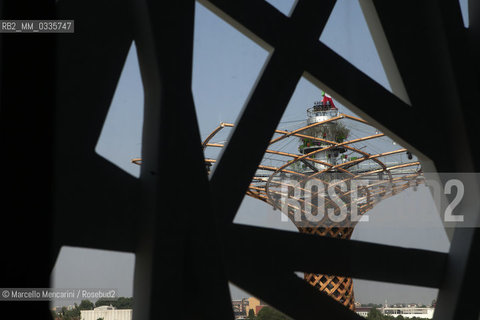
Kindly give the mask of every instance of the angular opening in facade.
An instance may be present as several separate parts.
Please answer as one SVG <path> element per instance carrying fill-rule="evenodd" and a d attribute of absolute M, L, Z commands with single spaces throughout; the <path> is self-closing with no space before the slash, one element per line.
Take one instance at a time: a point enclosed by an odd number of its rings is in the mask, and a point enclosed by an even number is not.
<path fill-rule="evenodd" d="M 322 33 L 319 40 L 354 66 L 386 89 L 396 95 L 405 102 L 409 104 L 409 100 L 407 94 L 385 37 L 373 6 L 366 1 L 358 0 L 338 0 Z M 364 12 L 368 12 L 367 17 Z M 381 48 L 379 52 L 377 48 Z"/>
<path fill-rule="evenodd" d="M 53 318 L 92 320 L 102 319 L 131 319 L 133 310 L 133 279 L 135 255 L 132 253 L 63 246 L 60 251 L 51 276 L 51 289 L 59 293 L 50 303 Z"/>
<path fill-rule="evenodd" d="M 287 16 L 291 16 L 291 14 L 293 11 L 298 0 L 265 0 L 285 15 Z"/>
<path fill-rule="evenodd" d="M 133 164 L 132 160 L 141 155 L 141 145 L 143 121 L 144 94 L 135 44 L 132 42 L 126 61 L 124 66 L 112 101 L 99 138 L 95 149 L 96 153 L 103 157 L 123 170 L 136 177 L 140 177 L 140 171 L 139 166 Z"/>
<path fill-rule="evenodd" d="M 192 79 L 192 89 L 201 136 L 204 141 L 208 139 L 211 132 L 224 125 L 228 127 L 236 122 L 255 84 L 270 53 L 264 49 L 223 20 L 197 1 L 195 14 L 194 49 Z M 230 132 L 226 134 L 226 130 L 221 130 L 216 137 L 215 144 L 227 145 Z M 210 154 L 205 154 L 207 158 L 217 158 L 219 149 L 209 148 Z M 215 163 L 212 162 L 211 169 L 215 168 Z"/>

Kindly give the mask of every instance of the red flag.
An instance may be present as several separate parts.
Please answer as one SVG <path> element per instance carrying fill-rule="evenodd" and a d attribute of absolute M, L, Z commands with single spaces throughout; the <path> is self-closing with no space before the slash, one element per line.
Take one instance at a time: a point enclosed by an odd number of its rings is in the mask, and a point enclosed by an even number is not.
<path fill-rule="evenodd" d="M 322 104 L 324 105 L 328 105 L 328 101 L 330 105 L 333 109 L 337 109 L 331 97 L 326 94 L 324 94 L 323 97 Z"/>

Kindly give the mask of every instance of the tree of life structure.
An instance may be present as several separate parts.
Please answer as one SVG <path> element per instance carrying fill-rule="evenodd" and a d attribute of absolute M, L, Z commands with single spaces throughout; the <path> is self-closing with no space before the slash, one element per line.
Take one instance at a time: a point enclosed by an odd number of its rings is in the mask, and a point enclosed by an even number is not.
<path fill-rule="evenodd" d="M 330 97 L 324 95 L 323 101 L 316 102 L 307 112 L 306 125 L 292 130 L 276 130 L 263 159 L 247 191 L 247 195 L 265 202 L 284 213 L 293 222 L 300 232 L 335 238 L 349 239 L 359 219 L 377 203 L 410 187 L 416 188 L 423 180 L 420 164 L 407 149 L 399 146 L 364 120 L 339 112 Z M 354 309 L 353 283 L 351 278 L 333 275 L 306 273 L 304 277 L 306 281 L 350 309 Z M 221 123 L 203 142 L 206 164 L 209 171 L 216 162 L 221 150 L 225 145 L 225 141 L 214 142 L 221 132 L 231 130 L 235 125 L 228 123 Z M 216 149 L 217 155 L 209 156 L 208 150 Z"/>

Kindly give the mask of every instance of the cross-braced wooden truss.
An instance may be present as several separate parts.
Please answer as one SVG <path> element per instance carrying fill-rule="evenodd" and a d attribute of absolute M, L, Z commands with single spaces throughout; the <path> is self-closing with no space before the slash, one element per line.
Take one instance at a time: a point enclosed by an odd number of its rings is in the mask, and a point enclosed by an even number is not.
<path fill-rule="evenodd" d="M 356 215 L 361 216 L 379 202 L 423 181 L 420 163 L 410 155 L 407 160 L 397 156 L 401 154 L 410 154 L 404 147 L 398 147 L 385 152 L 371 153 L 363 149 L 367 146 L 359 147 L 360 143 L 368 142 L 372 145 L 381 144 L 385 136 L 362 119 L 337 112 L 334 117 L 298 128 L 292 131 L 276 130 L 263 159 L 247 191 L 247 195 L 267 203 L 284 212 L 302 233 L 345 239 L 350 239 L 357 221 L 352 221 L 351 210 L 353 205 L 357 207 Z M 305 273 L 305 280 L 350 309 L 354 309 L 353 281 L 348 277 L 310 273 Z M 374 134 L 337 141 L 327 139 L 328 126 L 344 121 L 359 123 L 375 132 Z M 222 131 L 234 127 L 232 123 L 221 123 L 203 142 L 207 168 L 211 168 L 217 159 L 207 157 L 211 148 L 224 148 L 225 142 L 214 142 Z M 320 160 L 315 156 L 329 150 L 346 153 L 340 157 L 339 164 Z M 330 186 L 334 187 L 344 205 L 337 205 L 329 198 L 328 193 L 318 191 L 318 184 L 321 184 L 324 192 Z M 332 221 L 326 212 L 331 207 L 336 215 L 344 208 L 348 218 L 338 222 Z M 283 149 L 293 141 L 294 147 L 300 141 L 308 141 L 309 149 L 304 150 L 304 146 L 300 146 L 298 152 L 289 152 Z M 340 189 L 341 184 L 349 185 L 362 181 L 360 192 L 352 188 Z M 313 212 L 323 218 L 306 219 Z M 316 132 L 325 132 L 320 138 Z M 134 163 L 139 163 L 140 159 L 134 159 Z M 295 202 L 286 202 L 287 198 Z M 317 187 L 312 189 L 313 182 Z M 351 195 L 355 192 L 355 200 Z"/>

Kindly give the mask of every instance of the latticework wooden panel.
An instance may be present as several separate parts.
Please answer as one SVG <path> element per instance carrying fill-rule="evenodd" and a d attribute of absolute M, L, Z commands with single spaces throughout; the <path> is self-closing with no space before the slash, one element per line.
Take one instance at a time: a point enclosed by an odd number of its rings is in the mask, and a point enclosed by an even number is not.
<path fill-rule="evenodd" d="M 354 309 L 354 303 L 353 282 L 351 278 L 308 273 L 309 274 L 305 274 L 305 280 L 310 284 L 321 291 L 326 293 L 334 299 L 348 308 L 352 310 Z"/>
<path fill-rule="evenodd" d="M 305 273 L 304 277 L 307 282 L 316 288 L 325 293 L 349 309 L 354 310 L 354 306 L 355 300 L 354 301 L 353 281 L 351 278 L 332 275 L 327 275 L 311 273 Z M 321 228 L 321 232 L 319 228 L 299 228 L 300 232 L 318 235 L 320 236 L 333 237 L 345 239 L 350 239 L 353 232 L 353 228 L 340 228 L 334 231 L 333 228 Z"/>

